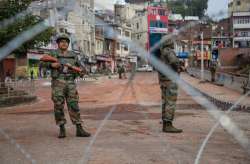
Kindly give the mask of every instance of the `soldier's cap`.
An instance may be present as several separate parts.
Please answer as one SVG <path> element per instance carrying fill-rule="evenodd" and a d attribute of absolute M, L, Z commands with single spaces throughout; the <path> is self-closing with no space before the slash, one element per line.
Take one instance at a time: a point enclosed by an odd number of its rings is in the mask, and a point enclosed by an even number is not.
<path fill-rule="evenodd" d="M 168 39 L 162 44 L 167 47 L 172 46 L 174 46 L 175 42 L 173 39 Z"/>
<path fill-rule="evenodd" d="M 57 37 L 56 41 L 57 45 L 61 40 L 66 40 L 69 44 L 70 42 L 70 40 L 68 35 L 66 34 L 61 34 Z"/>

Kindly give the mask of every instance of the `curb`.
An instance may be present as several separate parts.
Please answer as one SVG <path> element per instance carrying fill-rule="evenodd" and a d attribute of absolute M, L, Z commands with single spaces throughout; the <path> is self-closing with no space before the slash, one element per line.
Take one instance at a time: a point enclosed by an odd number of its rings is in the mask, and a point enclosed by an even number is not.
<path fill-rule="evenodd" d="M 17 96 L 2 98 L 0 98 L 0 107 L 10 107 L 25 103 L 27 103 L 35 101 L 37 98 L 37 96 L 33 96 L 28 95 L 24 96 Z"/>
<path fill-rule="evenodd" d="M 226 111 L 235 104 L 232 102 L 228 102 L 221 100 L 218 99 L 208 94 L 193 86 L 187 82 L 188 84 L 189 85 L 197 91 L 199 92 L 210 101 L 217 107 L 222 110 L 225 111 Z M 233 111 L 238 111 L 250 113 L 250 106 L 246 105 L 242 105 L 240 104 L 235 107 L 234 107 Z"/>

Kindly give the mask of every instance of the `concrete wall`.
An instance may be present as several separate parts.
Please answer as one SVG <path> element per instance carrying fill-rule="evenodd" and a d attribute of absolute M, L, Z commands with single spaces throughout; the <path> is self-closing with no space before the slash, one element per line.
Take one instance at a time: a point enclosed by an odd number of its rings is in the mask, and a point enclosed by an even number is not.
<path fill-rule="evenodd" d="M 146 48 L 146 44 L 148 40 L 148 27 L 147 16 L 145 15 L 141 16 L 138 16 L 134 18 L 133 25 L 133 37 L 132 39 L 137 43 L 143 47 Z M 138 29 L 137 26 L 137 25 L 139 25 Z"/>
<path fill-rule="evenodd" d="M 250 48 L 224 48 L 219 50 L 219 59 L 222 67 L 237 67 L 237 55 L 242 54 L 250 54 Z"/>
<path fill-rule="evenodd" d="M 243 93 L 243 88 L 242 90 L 243 82 L 246 82 L 248 79 L 245 77 L 234 76 L 232 75 L 219 72 L 217 72 L 216 75 L 216 83 L 218 84 L 222 84 L 226 87 L 230 89 L 232 89 L 240 93 Z M 192 75 L 198 78 L 201 78 L 201 73 L 200 69 L 194 68 L 188 68 L 187 73 L 188 71 L 188 74 Z M 205 70 L 204 72 L 204 76 L 205 80 L 210 81 L 211 79 L 211 75 L 210 71 Z"/>

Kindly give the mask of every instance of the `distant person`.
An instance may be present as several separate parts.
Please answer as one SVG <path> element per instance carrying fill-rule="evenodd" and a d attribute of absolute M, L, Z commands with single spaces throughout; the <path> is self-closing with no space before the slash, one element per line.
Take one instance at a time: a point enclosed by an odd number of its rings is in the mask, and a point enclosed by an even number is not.
<path fill-rule="evenodd" d="M 12 82 L 11 75 L 11 71 L 9 69 L 6 73 L 5 79 L 5 83 L 9 83 Z"/>
<path fill-rule="evenodd" d="M 215 79 L 217 67 L 217 62 L 216 61 L 212 61 L 210 65 L 211 81 L 211 82 L 215 82 Z"/>
<path fill-rule="evenodd" d="M 30 71 L 30 76 L 32 81 L 34 78 L 34 72 L 33 67 Z"/>
<path fill-rule="evenodd" d="M 127 78 L 126 73 L 126 68 L 124 64 L 122 67 L 122 76 L 125 80 Z"/>
<path fill-rule="evenodd" d="M 120 65 L 118 65 L 118 69 L 119 79 L 122 79 L 122 71 L 123 73 L 122 66 Z"/>

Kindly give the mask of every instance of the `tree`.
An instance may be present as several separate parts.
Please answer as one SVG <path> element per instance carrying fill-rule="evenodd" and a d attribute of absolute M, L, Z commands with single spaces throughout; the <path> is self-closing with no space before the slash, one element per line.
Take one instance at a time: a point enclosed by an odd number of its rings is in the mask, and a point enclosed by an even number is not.
<path fill-rule="evenodd" d="M 32 15 L 33 14 L 29 14 L 15 21 L 15 22 L 8 26 L 4 28 L 0 29 L 0 47 L 4 46 L 7 43 L 12 39 L 20 34 L 24 31 L 29 29 L 30 28 L 43 20 L 41 17 Z M 12 17 L 21 12 L 26 10 L 29 6 L 31 4 L 32 0 L 2 0 L 4 1 L 0 1 L 0 21 L 11 18 Z M 13 52 L 17 56 L 26 54 L 27 50 L 30 49 L 39 47 L 47 45 L 50 41 L 51 36 L 54 34 L 54 29 L 51 27 L 46 30 L 30 40 L 23 44 L 17 49 Z"/>
<path fill-rule="evenodd" d="M 32 15 L 33 14 L 27 14 L 27 15 L 17 20 L 13 23 L 4 28 L 0 28 L 0 47 L 2 47 L 11 40 L 13 39 L 24 31 L 27 30 L 36 24 L 44 20 L 41 17 Z M 1 0 L 0 3 L 0 22 L 4 20 L 9 19 L 19 13 L 24 11 L 28 8 L 32 1 L 33 0 Z M 36 48 L 38 47 L 47 45 L 50 41 L 51 36 L 54 34 L 54 29 L 51 27 L 41 33 L 35 37 L 28 41 L 24 43 L 17 49 L 12 52 L 17 56 L 24 55 L 26 54 L 28 49 Z M 0 72 L 2 76 L 4 73 L 3 64 L 0 60 Z M 3 80 L 3 76 L 1 80 L 2 82 Z"/>
<path fill-rule="evenodd" d="M 183 17 L 186 16 L 199 16 L 199 18 L 202 18 L 205 14 L 205 12 L 208 6 L 208 0 L 177 0 L 173 1 L 173 0 L 171 1 L 167 1 L 167 5 L 169 6 L 170 10 L 172 10 L 174 14 L 175 13 L 181 14 Z"/>

